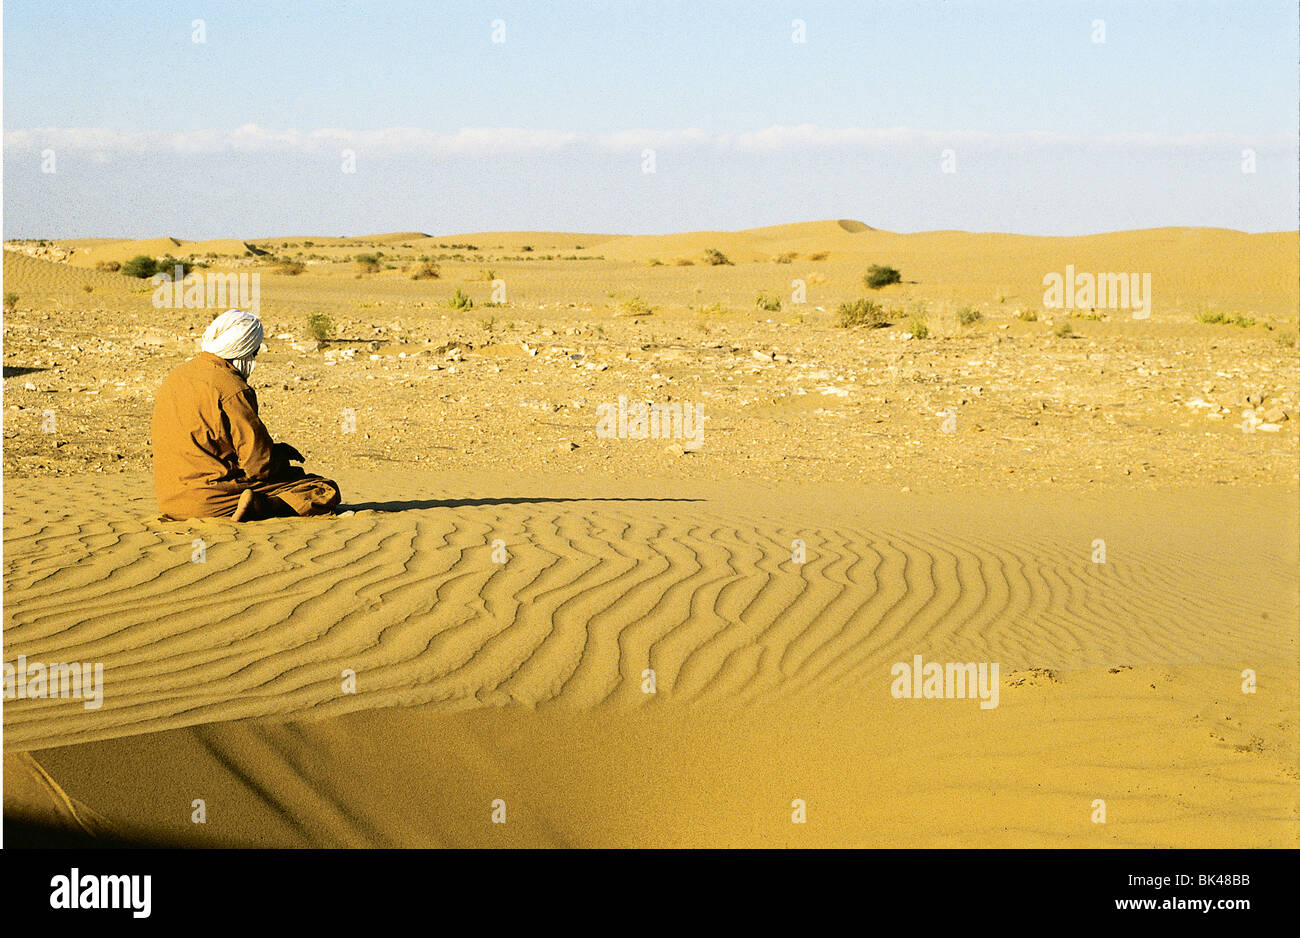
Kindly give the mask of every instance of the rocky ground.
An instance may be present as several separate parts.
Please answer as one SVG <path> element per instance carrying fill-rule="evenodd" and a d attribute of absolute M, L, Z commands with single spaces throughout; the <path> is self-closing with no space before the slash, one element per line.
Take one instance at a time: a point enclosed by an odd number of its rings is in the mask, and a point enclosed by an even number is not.
<path fill-rule="evenodd" d="M 296 444 L 318 471 L 409 463 L 432 468 L 598 473 L 608 476 L 866 482 L 917 492 L 962 483 L 1006 487 L 1295 482 L 1297 478 L 1297 352 L 1270 331 L 1190 323 L 1077 321 L 1068 337 L 1047 317 L 1029 323 L 996 308 L 980 321 L 925 339 L 912 338 L 902 323 L 875 329 L 838 329 L 829 317 L 662 310 L 637 314 L 546 301 L 462 312 L 394 301 L 363 311 L 350 299 L 324 305 L 335 322 L 335 339 L 323 344 L 309 338 L 302 311 L 289 304 L 262 309 L 269 338 L 252 380 L 272 434 Z M 149 422 L 154 392 L 165 373 L 192 354 L 208 315 L 202 310 L 142 310 L 140 297 L 70 296 L 55 304 L 19 305 L 4 316 L 4 470 L 11 486 L 30 474 L 147 471 Z M 597 407 L 622 396 L 634 401 L 696 404 L 705 417 L 703 445 L 693 452 L 674 440 L 601 439 L 596 435 Z"/>

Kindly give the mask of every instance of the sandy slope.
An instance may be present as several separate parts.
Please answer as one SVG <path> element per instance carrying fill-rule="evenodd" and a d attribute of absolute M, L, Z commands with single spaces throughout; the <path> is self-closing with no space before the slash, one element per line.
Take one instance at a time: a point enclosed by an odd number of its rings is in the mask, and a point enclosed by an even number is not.
<path fill-rule="evenodd" d="M 1049 682 L 1004 688 L 999 709 L 985 713 L 967 701 L 894 701 L 840 692 L 803 705 L 751 708 L 740 717 L 720 709 L 563 712 L 491 707 L 450 714 L 426 707 L 364 711 L 322 720 L 214 724 L 41 752 L 43 763 L 127 830 L 198 845 L 355 846 L 884 846 L 1105 847 L 1186 846 L 1295 847 L 1298 824 L 1293 712 L 1276 686 L 1256 700 L 1239 695 L 1235 668 L 1189 666 L 1072 672 Z M 209 806 L 206 825 L 190 823 L 195 797 Z M 506 801 L 507 824 L 490 823 L 495 800 Z M 807 823 L 792 824 L 793 800 L 806 802 Z M 1092 823 L 1096 798 L 1106 801 L 1106 823 Z"/>
<path fill-rule="evenodd" d="M 21 293 L 69 292 L 81 290 L 86 283 L 98 289 L 122 291 L 140 288 L 140 281 L 134 281 L 114 272 L 83 268 L 35 257 L 12 251 L 4 251 L 4 278 L 5 290 Z"/>
<path fill-rule="evenodd" d="M 72 701 L 10 701 L 5 708 L 7 750 L 31 751 L 68 790 L 121 830 L 225 842 L 296 843 L 1296 844 L 1296 499 L 1284 492 L 1189 489 L 1156 496 L 1030 497 L 963 491 L 917 503 L 850 485 L 770 490 L 698 483 L 685 486 L 395 473 L 342 478 L 356 515 L 326 521 L 166 524 L 152 520 L 147 479 L 127 474 L 10 489 L 5 515 L 6 655 L 105 662 L 105 706 L 93 712 Z M 915 654 L 937 661 L 999 661 L 1002 671 L 1000 707 L 982 711 L 973 700 L 893 700 L 888 667 Z M 215 805 L 210 827 L 187 824 L 193 796 Z M 812 806 L 808 826 L 790 824 L 792 798 Z M 506 827 L 488 823 L 493 798 L 510 806 Z M 1108 800 L 1107 826 L 1089 823 L 1094 797 Z M 1255 696 L 1240 692 L 1243 667 L 1260 674 Z M 1095 537 L 1107 539 L 1107 564 L 1089 559 Z M 807 563 L 790 562 L 793 539 L 807 542 Z M 191 563 L 193 538 L 206 541 L 206 563 Z M 657 694 L 642 693 L 643 669 L 655 669 Z M 357 693 L 342 693 L 342 671 L 357 672 Z M 492 562 L 494 539 L 506 542 L 507 563 Z"/>

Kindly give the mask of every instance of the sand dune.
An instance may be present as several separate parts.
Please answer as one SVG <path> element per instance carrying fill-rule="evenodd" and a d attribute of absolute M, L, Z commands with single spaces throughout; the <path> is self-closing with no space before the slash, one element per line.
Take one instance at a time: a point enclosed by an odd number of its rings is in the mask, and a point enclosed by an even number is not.
<path fill-rule="evenodd" d="M 1126 528 L 1109 564 L 1092 564 L 1082 530 L 1074 544 L 1024 529 L 990 533 L 970 511 L 954 523 L 933 511 L 878 507 L 832 525 L 793 524 L 793 519 L 720 510 L 710 498 L 531 501 L 459 505 L 426 499 L 427 507 L 395 512 L 369 508 L 333 522 L 271 521 L 247 529 L 217 520 L 180 525 L 124 516 L 80 520 L 63 491 L 10 507 L 6 519 L 7 641 L 36 662 L 58 657 L 111 662 L 113 707 L 91 713 L 77 703 L 13 702 L 6 710 L 6 746 L 26 749 L 199 722 L 433 702 L 446 707 L 642 704 L 641 671 L 656 670 L 660 702 L 818 695 L 834 685 L 863 685 L 919 648 L 943 649 L 945 659 L 1000 660 L 1005 668 L 1070 668 L 1275 658 L 1291 651 L 1296 639 L 1280 626 L 1294 611 L 1284 552 L 1259 556 L 1250 575 L 1211 560 L 1212 532 L 1199 527 L 1171 544 L 1157 531 Z M 138 484 L 124 492 L 100 485 L 82 497 L 118 502 L 126 492 L 141 516 L 149 512 L 149 494 Z M 357 695 L 341 699 L 339 674 L 348 667 L 363 675 Z M 1266 544 L 1287 542 L 1277 523 L 1260 519 Z M 790 545 L 799 538 L 808 546 L 808 563 L 793 564 Z M 206 563 L 189 562 L 195 537 L 206 541 Z M 492 562 L 496 539 L 504 540 L 509 562 Z"/>
<path fill-rule="evenodd" d="M 702 231 L 663 235 L 613 235 L 549 232 L 479 232 L 439 235 L 405 232 L 338 238 L 183 241 L 171 237 L 90 244 L 86 241 L 54 243 L 72 251 L 67 264 L 85 268 L 110 259 L 122 262 L 138 254 L 218 255 L 218 262 L 244 259 L 248 250 L 337 261 L 313 265 L 312 272 L 354 275 L 347 258 L 360 251 L 382 249 L 396 268 L 391 276 L 403 278 L 402 268 L 424 255 L 444 255 L 474 245 L 465 270 L 448 269 L 443 277 L 479 278 L 483 263 L 510 265 L 545 256 L 600 258 L 605 264 L 597 271 L 589 261 L 573 260 L 571 269 L 530 264 L 527 269 L 493 268 L 513 285 L 557 273 L 557 298 L 574 296 L 560 290 L 562 285 L 584 285 L 594 274 L 600 297 L 615 283 L 657 296 L 674 265 L 688 263 L 700 268 L 693 276 L 710 278 L 694 292 L 740 291 L 750 304 L 756 279 L 784 292 L 796 277 L 842 299 L 861 293 L 862 272 L 872 263 L 892 265 L 902 271 L 904 283 L 879 294 L 884 301 L 969 302 L 1032 308 L 1042 306 L 1044 275 L 1073 266 L 1076 271 L 1151 274 L 1155 317 L 1175 308 L 1187 317 L 1200 308 L 1294 320 L 1300 299 L 1300 263 L 1295 232 L 1248 233 L 1215 228 L 1175 228 L 1136 230 L 1075 237 L 1050 237 L 954 231 L 901 233 L 879 230 L 859 221 L 844 219 L 779 225 L 739 231 Z M 710 267 L 705 257 L 708 250 L 721 251 L 736 267 Z M 586 288 L 576 298 L 591 301 Z"/>
<path fill-rule="evenodd" d="M 358 513 L 331 521 L 161 523 L 153 519 L 146 479 L 122 475 L 11 493 L 5 519 L 6 659 L 103 661 L 105 706 L 87 711 L 79 700 L 13 700 L 6 704 L 5 749 L 33 751 L 54 776 L 77 780 L 71 793 L 118 823 L 172 836 L 182 832 L 113 793 L 137 754 L 166 750 L 203 791 L 223 791 L 251 772 L 296 809 L 263 829 L 270 806 L 242 793 L 240 814 L 219 827 L 233 843 L 460 843 L 483 818 L 417 824 L 379 796 L 411 775 L 411 746 L 422 771 L 452 772 L 443 759 L 473 761 L 484 740 L 509 739 L 514 755 L 473 776 L 477 786 L 492 778 L 530 806 L 511 843 L 691 842 L 760 843 L 762 832 L 719 823 L 699 790 L 766 798 L 783 843 L 791 836 L 783 781 L 839 808 L 814 843 L 892 843 L 908 814 L 961 775 L 977 781 L 928 826 L 924 842 L 955 844 L 986 838 L 1004 812 L 990 807 L 1009 776 L 1022 791 L 1043 780 L 1019 839 L 1004 832 L 1000 842 L 1058 842 L 1083 825 L 1088 799 L 1065 768 L 1037 765 L 1043 753 L 1086 744 L 1108 754 L 1084 773 L 1093 787 L 1150 778 L 1143 750 L 1157 733 L 1177 739 L 1159 758 L 1213 758 L 1225 776 L 1219 784 L 1198 775 L 1197 812 L 1222 794 L 1235 812 L 1200 825 L 1150 809 L 1184 776 L 1162 770 L 1141 817 L 1111 836 L 1130 843 L 1295 842 L 1295 721 L 1285 715 L 1296 680 L 1294 503 L 1281 513 L 1250 495 L 1196 496 L 1194 516 L 1179 497 L 1015 502 L 959 496 L 918 504 L 812 488 L 773 497 L 704 485 L 667 493 L 568 485 L 520 493 L 416 474 L 342 481 Z M 938 661 L 1000 661 L 1003 700 L 984 722 L 975 701 L 896 701 L 889 694 L 891 664 L 919 654 Z M 670 779 L 706 759 L 713 767 L 644 796 L 690 815 L 635 831 L 606 786 L 636 787 L 649 750 Z M 630 757 L 609 775 L 542 784 L 560 753 L 591 761 L 590 747 L 609 744 Z M 853 816 L 844 798 L 879 796 L 880 785 L 897 792 L 884 818 Z M 1260 671 L 1259 705 L 1240 694 L 1241 667 Z M 883 762 L 897 770 L 855 779 L 840 762 L 848 753 L 863 770 Z M 1088 547 L 1100 530 L 1109 537 L 1109 562 L 1093 564 Z M 761 779 L 719 777 L 760 760 L 772 770 Z M 472 814 L 480 805 L 448 779 L 448 797 Z M 807 543 L 807 563 L 792 563 L 794 539 Z M 206 562 L 192 563 L 195 537 L 205 541 Z M 643 692 L 646 668 L 655 670 L 656 694 Z M 356 673 L 356 693 L 344 692 L 345 668 Z M 386 758 L 374 751 L 377 739 L 397 746 Z M 601 721 L 546 714 L 605 713 Z M 492 560 L 498 538 L 509 559 Z"/>
<path fill-rule="evenodd" d="M 1150 667 L 1075 672 L 1005 687 L 997 711 L 981 711 L 962 702 L 881 701 L 872 695 L 836 693 L 802 705 L 752 707 L 740 716 L 717 708 L 568 711 L 489 707 L 452 713 L 421 706 L 360 711 L 329 719 L 227 722 L 44 751 L 38 755 L 54 776 L 67 779 L 70 792 L 95 801 L 123 833 L 206 846 L 580 846 L 1189 847 L 1295 847 L 1297 830 L 1294 713 L 1282 695 L 1207 701 L 1206 693 L 1241 680 L 1232 667 Z M 207 804 L 206 824 L 191 823 L 195 797 Z M 795 799 L 805 804 L 806 824 L 791 823 Z M 499 799 L 508 811 L 505 825 L 489 820 Z M 1092 822 L 1098 799 L 1105 801 L 1106 823 Z"/>
<path fill-rule="evenodd" d="M 127 278 L 117 273 L 75 266 L 69 263 L 60 263 L 31 256 L 6 249 L 3 253 L 3 266 L 5 290 L 27 295 L 28 301 L 32 299 L 31 294 L 62 293 L 82 293 L 84 285 L 89 284 L 98 289 L 121 291 L 138 289 L 141 282 Z"/>
<path fill-rule="evenodd" d="M 100 263 L 112 261 L 123 263 L 139 255 L 145 255 L 154 257 L 184 253 L 185 249 L 181 240 L 173 237 L 158 237 L 160 238 L 115 241 L 78 248 L 69 259 L 69 262 L 81 266 L 93 266 Z"/>
<path fill-rule="evenodd" d="M 177 256 L 203 256 L 209 254 L 215 254 L 219 256 L 241 256 L 253 248 L 251 243 L 239 239 L 228 238 L 203 241 L 185 241 L 178 244 Z"/>
<path fill-rule="evenodd" d="M 645 263 L 656 260 L 668 265 L 685 260 L 704 266 L 706 250 L 717 249 L 735 264 L 769 264 L 784 255 L 794 255 L 789 276 L 808 276 L 807 265 L 889 263 L 931 296 L 1001 297 L 1015 305 L 1040 305 L 1043 274 L 1063 271 L 1068 263 L 1078 271 L 1151 273 L 1158 306 L 1188 308 L 1199 302 L 1292 317 L 1299 302 L 1300 263 L 1294 231 L 1251 234 L 1223 229 L 1197 228 L 1150 229 L 1074 237 L 1044 237 L 1009 234 L 941 231 L 904 234 L 873 229 L 862 223 L 848 220 L 802 223 L 738 231 L 611 237 L 597 242 L 578 235 L 576 240 L 610 260 Z M 475 233 L 437 239 L 482 244 L 511 243 L 499 233 Z"/>
<path fill-rule="evenodd" d="M 6 818 L 44 827 L 48 831 L 76 837 L 102 837 L 111 833 L 111 827 L 98 812 L 70 796 L 28 752 L 15 752 L 4 755 L 4 793 Z"/>

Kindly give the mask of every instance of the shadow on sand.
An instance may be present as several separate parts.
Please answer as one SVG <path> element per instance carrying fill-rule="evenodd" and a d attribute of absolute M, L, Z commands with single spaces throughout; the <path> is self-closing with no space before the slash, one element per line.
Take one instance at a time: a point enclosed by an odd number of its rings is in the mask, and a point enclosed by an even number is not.
<path fill-rule="evenodd" d="M 5 847 L 19 849 L 177 849 L 200 846 L 224 848 L 253 847 L 258 845 L 212 841 L 202 844 L 158 835 L 142 833 L 103 833 L 95 834 L 39 820 L 6 817 L 3 822 Z"/>
<path fill-rule="evenodd" d="M 500 497 L 491 498 L 414 499 L 398 501 L 347 503 L 339 506 L 338 511 L 360 511 L 369 510 L 387 512 L 439 508 L 453 508 L 527 504 L 582 502 L 699 502 L 705 500 L 698 498 L 571 497 Z"/>

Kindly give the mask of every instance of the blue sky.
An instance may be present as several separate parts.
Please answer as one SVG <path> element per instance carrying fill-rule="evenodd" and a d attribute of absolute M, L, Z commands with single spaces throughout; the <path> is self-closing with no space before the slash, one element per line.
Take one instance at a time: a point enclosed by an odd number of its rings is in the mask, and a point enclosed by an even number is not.
<path fill-rule="evenodd" d="M 1215 225 L 1261 231 L 1294 228 L 1296 218 L 1298 13 L 1291 0 L 1223 2 L 806 2 L 408 3 L 44 2 L 9 0 L 4 5 L 5 236 L 259 236 L 417 229 L 440 233 L 515 228 L 645 232 L 742 227 L 826 217 L 852 217 L 896 231 L 955 228 L 1061 234 L 1168 225 Z M 1255 151 L 1255 173 L 1241 172 L 1245 149 Z M 806 43 L 792 42 L 795 19 L 805 23 Z M 956 172 L 942 172 L 943 151 L 952 149 Z M 505 42 L 492 42 L 494 20 L 504 21 Z M 192 42 L 195 19 L 202 19 L 206 42 Z M 355 153 L 355 173 L 343 172 L 344 151 Z M 644 150 L 654 149 L 654 173 L 645 172 Z"/>

